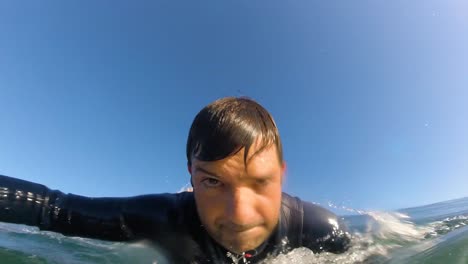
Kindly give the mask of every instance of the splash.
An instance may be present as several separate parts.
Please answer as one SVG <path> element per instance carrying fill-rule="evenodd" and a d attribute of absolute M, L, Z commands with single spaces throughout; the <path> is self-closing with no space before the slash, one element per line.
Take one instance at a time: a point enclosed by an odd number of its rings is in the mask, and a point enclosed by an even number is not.
<path fill-rule="evenodd" d="M 454 230 L 464 227 L 468 225 L 468 215 L 458 215 L 460 216 L 448 217 L 442 220 L 433 222 L 427 225 L 430 227 L 431 231 L 426 234 L 425 238 L 432 238 L 440 236 L 448 233 Z"/>
<path fill-rule="evenodd" d="M 415 244 L 424 239 L 434 230 L 434 226 L 418 226 L 411 222 L 409 216 L 398 212 L 368 211 L 354 209 L 343 206 L 338 206 L 330 202 L 327 205 L 332 208 L 344 210 L 355 214 L 366 220 L 362 232 L 355 230 L 352 233 L 352 242 L 351 246 L 347 252 L 341 254 L 323 253 L 318 254 L 306 248 L 298 248 L 286 254 L 282 254 L 274 258 L 268 259 L 264 263 L 280 264 L 293 263 L 303 264 L 304 263 L 341 263 L 345 264 L 364 263 L 382 263 L 389 259 L 391 252 L 404 246 Z"/>
<path fill-rule="evenodd" d="M 381 239 L 392 239 L 397 240 L 403 242 L 409 242 L 422 240 L 425 236 L 426 233 L 431 232 L 431 228 L 422 226 L 417 226 L 409 220 L 409 216 L 401 213 L 395 212 L 366 212 L 375 221 L 372 223 L 368 223 L 368 233 L 372 234 L 377 237 Z"/>

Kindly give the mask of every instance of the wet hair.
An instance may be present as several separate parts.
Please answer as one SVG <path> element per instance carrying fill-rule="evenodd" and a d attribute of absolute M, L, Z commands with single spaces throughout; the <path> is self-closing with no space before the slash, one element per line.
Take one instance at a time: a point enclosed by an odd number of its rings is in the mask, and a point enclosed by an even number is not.
<path fill-rule="evenodd" d="M 186 150 L 188 165 L 191 166 L 191 159 L 195 158 L 202 161 L 214 161 L 223 159 L 229 156 L 234 155 L 243 148 L 245 148 L 244 161 L 247 165 L 247 159 L 251 146 L 259 140 L 259 147 L 252 157 L 259 152 L 272 145 L 275 145 L 280 163 L 283 163 L 282 145 L 277 127 L 271 114 L 262 106 L 252 99 L 245 97 L 227 97 L 216 100 L 202 109 L 195 118 L 191 126 L 187 141 Z"/>

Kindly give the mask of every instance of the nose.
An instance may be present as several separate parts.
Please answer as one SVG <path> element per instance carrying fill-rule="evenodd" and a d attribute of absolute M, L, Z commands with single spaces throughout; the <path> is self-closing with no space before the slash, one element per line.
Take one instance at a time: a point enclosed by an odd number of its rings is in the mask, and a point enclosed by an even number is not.
<path fill-rule="evenodd" d="M 255 201 L 253 192 L 247 188 L 238 188 L 231 191 L 230 192 L 227 198 L 225 210 L 225 215 L 227 219 L 233 226 L 233 228 L 244 229 L 250 228 L 254 221 L 256 212 L 255 207 Z"/>

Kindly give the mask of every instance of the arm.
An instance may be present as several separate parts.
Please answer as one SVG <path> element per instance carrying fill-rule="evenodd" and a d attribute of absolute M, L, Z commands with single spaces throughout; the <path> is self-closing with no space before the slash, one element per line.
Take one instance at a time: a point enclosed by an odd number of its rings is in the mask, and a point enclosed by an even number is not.
<path fill-rule="evenodd" d="M 63 193 L 55 190 L 50 190 L 46 186 L 5 176 L 0 175 L 0 221 L 37 226 L 41 229 L 59 232 L 63 234 L 117 241 L 129 240 L 151 236 L 155 237 L 169 230 L 178 223 L 176 209 L 181 195 L 167 194 L 139 196 L 128 198 L 92 198 Z"/>
<path fill-rule="evenodd" d="M 341 253 L 347 250 L 350 245 L 350 236 L 346 229 L 346 227 L 338 218 L 335 214 L 321 207 L 308 202 L 303 202 L 303 233 L 302 242 L 305 247 L 307 247 L 315 252 L 320 252 L 325 251 L 335 253 Z"/>

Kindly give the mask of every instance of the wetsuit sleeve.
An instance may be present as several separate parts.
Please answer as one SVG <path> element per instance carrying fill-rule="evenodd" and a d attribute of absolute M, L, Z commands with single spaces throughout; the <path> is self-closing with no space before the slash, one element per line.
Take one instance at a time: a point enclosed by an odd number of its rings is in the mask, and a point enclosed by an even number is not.
<path fill-rule="evenodd" d="M 303 229 L 302 244 L 315 252 L 323 252 L 323 251 L 335 253 L 341 253 L 347 250 L 350 245 L 350 236 L 344 223 L 334 214 L 326 209 L 308 202 L 303 202 Z"/>
<path fill-rule="evenodd" d="M 175 210 L 177 206 L 178 196 L 174 194 L 149 195 L 126 198 L 93 198 L 67 194 L 47 188 L 46 186 L 5 176 L 0 176 L 0 221 L 21 224 L 36 226 L 43 230 L 49 230 L 69 235 L 117 241 L 131 240 L 150 236 L 157 237 L 162 233 L 167 232 L 177 223 L 177 214 Z"/>

